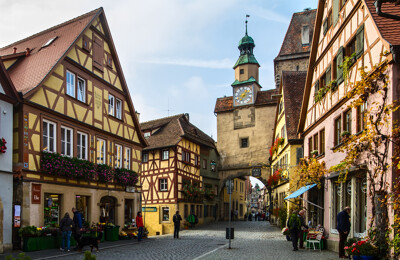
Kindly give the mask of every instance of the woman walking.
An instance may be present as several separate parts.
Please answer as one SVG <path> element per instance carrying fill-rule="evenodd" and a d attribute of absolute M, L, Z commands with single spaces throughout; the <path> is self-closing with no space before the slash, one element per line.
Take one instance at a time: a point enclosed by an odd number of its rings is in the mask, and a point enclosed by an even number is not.
<path fill-rule="evenodd" d="M 67 250 L 69 253 L 70 249 L 70 240 L 73 228 L 74 228 L 74 223 L 72 219 L 70 218 L 69 213 L 65 213 L 64 218 L 61 220 L 60 225 L 60 229 L 62 233 L 62 237 L 61 246 L 60 250 L 63 251 L 65 250 L 65 246 L 64 241 L 66 241 Z"/>

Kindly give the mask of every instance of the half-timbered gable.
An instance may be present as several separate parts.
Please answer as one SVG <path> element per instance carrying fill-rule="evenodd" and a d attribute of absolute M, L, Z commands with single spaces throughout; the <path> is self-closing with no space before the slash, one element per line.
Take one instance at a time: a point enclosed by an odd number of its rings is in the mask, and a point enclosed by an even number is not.
<path fill-rule="evenodd" d="M 305 88 L 298 131 L 304 139 L 304 154 L 309 157 L 313 151 L 318 155 L 316 160 L 323 160 L 328 168 L 338 164 L 345 157 L 344 153 L 336 152 L 338 147 L 342 145 L 342 134 L 357 134 L 362 132 L 363 110 L 375 106 L 371 100 L 357 108 L 349 108 L 350 101 L 347 96 L 351 86 L 361 78 L 359 69 L 364 68 L 368 72 L 374 65 L 386 60 L 388 64 L 388 77 L 390 81 L 387 102 L 391 103 L 398 98 L 398 63 L 400 36 L 398 28 L 400 24 L 400 8 L 391 3 L 384 1 L 362 0 L 329 0 L 319 1 L 309 66 Z M 325 183 L 323 198 L 324 206 L 322 222 L 325 229 L 330 234 L 327 246 L 333 248 L 337 246 L 338 234 L 336 227 L 336 216 L 344 206 L 352 206 L 350 236 L 361 237 L 366 236 L 367 224 L 371 220 L 372 207 L 368 200 L 366 171 L 356 165 L 355 170 L 349 171 L 345 183 L 338 183 L 338 173 L 331 173 Z M 309 191 L 308 200 L 313 200 Z M 377 8 L 373 5 L 377 2 Z"/>
<path fill-rule="evenodd" d="M 185 185 L 192 185 L 202 188 L 202 177 L 200 174 L 200 162 L 201 146 L 205 146 L 209 147 L 213 146 L 214 141 L 200 130 L 189 122 L 188 115 L 182 114 L 178 115 L 141 123 L 141 128 L 149 146 L 144 149 L 142 153 L 142 162 L 141 179 L 142 191 L 145 201 L 146 206 L 144 212 L 146 216 L 146 222 L 151 223 L 149 229 L 150 233 L 171 233 L 173 225 L 170 218 L 176 210 L 181 210 L 182 213 L 187 212 L 190 206 L 192 211 L 197 212 L 200 219 L 202 210 L 202 206 L 199 201 L 192 201 L 191 197 L 186 196 L 183 192 Z"/>
<path fill-rule="evenodd" d="M 22 104 L 15 113 L 14 134 L 17 141 L 14 147 L 14 163 L 23 167 L 17 176 L 27 180 L 58 185 L 69 185 L 89 188 L 92 203 L 96 202 L 103 206 L 111 201 L 115 203 L 125 196 L 131 205 L 126 206 L 132 209 L 135 195 L 125 193 L 125 185 L 115 181 L 117 177 L 111 179 L 98 177 L 94 178 L 85 176 L 81 178 L 72 178 L 68 176 L 55 176 L 58 174 L 42 174 L 43 151 L 49 153 L 57 153 L 63 156 L 91 162 L 97 165 L 106 165 L 112 168 L 122 168 L 140 173 L 141 151 L 147 144 L 140 132 L 138 121 L 123 74 L 103 9 L 100 8 L 0 49 L 0 55 L 11 79 L 23 98 Z M 99 194 L 96 189 L 108 189 L 116 192 L 112 198 Z M 92 206 L 93 210 L 92 218 L 95 222 L 100 212 L 99 206 Z M 112 221 L 122 224 L 124 214 L 120 213 L 118 222 L 114 211 Z M 43 225 L 40 219 L 33 219 L 34 224 Z M 29 182 L 22 188 L 31 190 Z M 52 185 L 42 186 L 51 191 Z M 125 221 L 133 218 L 125 216 Z M 136 210 L 139 201 L 136 197 Z M 29 204 L 23 206 L 29 209 Z"/>

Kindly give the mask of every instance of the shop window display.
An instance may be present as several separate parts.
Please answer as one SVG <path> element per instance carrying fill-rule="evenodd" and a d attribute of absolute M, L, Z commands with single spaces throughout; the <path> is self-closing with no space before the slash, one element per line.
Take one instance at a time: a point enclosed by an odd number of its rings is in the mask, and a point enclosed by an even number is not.
<path fill-rule="evenodd" d="M 44 225 L 47 226 L 55 226 L 59 224 L 60 220 L 60 210 L 61 196 L 57 194 L 46 194 L 45 192 L 44 197 L 45 201 L 44 202 Z"/>
<path fill-rule="evenodd" d="M 134 218 L 133 207 L 133 199 L 125 199 L 125 224 L 128 225 L 132 223 L 135 217 Z"/>
<path fill-rule="evenodd" d="M 115 203 L 116 205 L 115 198 L 114 198 L 110 196 L 106 196 L 100 199 L 100 222 L 103 223 L 111 223 L 115 224 L 116 217 L 115 214 Z"/>

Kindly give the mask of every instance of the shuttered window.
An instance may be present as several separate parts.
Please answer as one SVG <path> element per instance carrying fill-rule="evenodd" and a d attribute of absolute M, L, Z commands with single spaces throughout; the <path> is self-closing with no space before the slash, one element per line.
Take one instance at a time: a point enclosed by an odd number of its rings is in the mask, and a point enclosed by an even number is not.
<path fill-rule="evenodd" d="M 333 18 L 333 25 L 335 26 L 337 24 L 339 16 L 339 1 L 341 0 L 333 0 L 332 14 Z"/>
<path fill-rule="evenodd" d="M 343 64 L 344 48 L 342 47 L 340 47 L 338 53 L 336 57 L 336 73 L 337 85 L 338 85 L 343 82 L 343 68 L 341 67 Z"/>
<path fill-rule="evenodd" d="M 104 42 L 99 38 L 95 36 L 94 35 L 93 48 L 93 66 L 101 71 L 103 71 L 104 57 Z"/>
<path fill-rule="evenodd" d="M 364 24 L 360 26 L 361 27 L 357 30 L 356 37 L 356 59 L 360 58 L 362 55 L 364 51 Z"/>

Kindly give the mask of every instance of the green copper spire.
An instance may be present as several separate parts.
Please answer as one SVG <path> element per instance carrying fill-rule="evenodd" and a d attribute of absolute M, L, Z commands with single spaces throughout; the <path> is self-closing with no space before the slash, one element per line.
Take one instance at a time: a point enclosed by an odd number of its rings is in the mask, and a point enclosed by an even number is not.
<path fill-rule="evenodd" d="M 238 48 L 240 51 L 240 56 L 233 68 L 235 69 L 238 65 L 249 63 L 258 64 L 258 62 L 254 56 L 253 54 L 253 50 L 255 46 L 254 41 L 252 37 L 248 36 L 247 26 L 248 22 L 247 18 L 251 16 L 250 15 L 246 15 L 245 28 L 245 36 L 239 41 L 239 45 Z"/>

